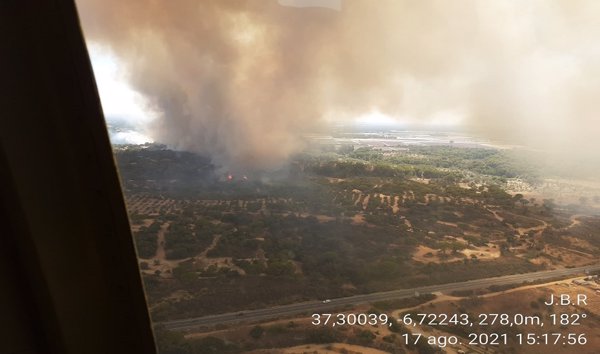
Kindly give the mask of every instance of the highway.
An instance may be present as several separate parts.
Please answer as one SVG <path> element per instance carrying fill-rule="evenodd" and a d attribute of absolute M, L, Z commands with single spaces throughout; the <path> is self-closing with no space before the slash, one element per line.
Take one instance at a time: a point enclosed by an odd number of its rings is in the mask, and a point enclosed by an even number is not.
<path fill-rule="evenodd" d="M 311 301 L 261 309 L 240 311 L 236 312 L 163 322 L 159 323 L 167 329 L 172 330 L 184 331 L 200 327 L 241 322 L 253 322 L 296 315 L 321 312 L 347 306 L 411 297 L 417 293 L 422 294 L 438 292 L 449 293 L 453 291 L 483 288 L 495 285 L 517 284 L 566 276 L 581 274 L 587 271 L 593 271 L 600 270 L 600 265 L 592 265 L 582 267 L 553 270 L 519 274 L 473 280 L 462 282 L 435 285 L 352 296 L 332 299 L 326 303 L 322 301 Z"/>

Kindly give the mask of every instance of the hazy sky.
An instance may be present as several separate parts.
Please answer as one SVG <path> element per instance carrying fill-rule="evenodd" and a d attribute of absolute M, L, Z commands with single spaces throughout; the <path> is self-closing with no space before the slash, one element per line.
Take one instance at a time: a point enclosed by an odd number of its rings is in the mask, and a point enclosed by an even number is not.
<path fill-rule="evenodd" d="M 336 121 L 394 120 L 442 125 L 459 125 L 466 131 L 510 142 L 554 151 L 561 158 L 585 152 L 596 164 L 600 149 L 600 2 L 591 0 L 438 1 L 360 0 L 271 0 L 242 1 L 202 0 L 154 1 L 78 0 L 84 31 L 93 48 L 94 65 L 107 116 L 128 117 L 155 139 L 179 148 L 210 154 L 222 163 L 264 166 L 278 163 L 303 146 L 300 136 Z"/>

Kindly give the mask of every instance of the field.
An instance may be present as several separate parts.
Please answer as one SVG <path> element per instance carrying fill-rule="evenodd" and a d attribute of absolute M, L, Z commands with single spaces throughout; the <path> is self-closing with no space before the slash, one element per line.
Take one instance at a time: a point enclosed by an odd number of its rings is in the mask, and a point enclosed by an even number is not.
<path fill-rule="evenodd" d="M 116 154 L 153 320 L 160 321 L 259 308 L 308 300 L 319 300 L 394 289 L 589 264 L 597 261 L 600 251 L 600 220 L 591 204 L 595 196 L 588 196 L 578 204 L 563 204 L 539 197 L 528 198 L 515 190 L 515 177 L 531 187 L 545 180 L 512 154 L 498 149 L 443 146 L 429 147 L 419 146 L 393 151 L 365 147 L 335 151 L 308 152 L 294 157 L 287 167 L 270 173 L 247 171 L 238 176 L 220 172 L 209 160 L 190 153 L 175 152 L 159 146 L 117 149 Z M 371 335 L 354 333 L 343 337 L 345 342 Z M 301 347 L 310 336 L 295 334 Z M 273 347 L 274 343 L 255 345 L 259 347 Z M 306 333 L 306 329 L 290 331 Z"/>

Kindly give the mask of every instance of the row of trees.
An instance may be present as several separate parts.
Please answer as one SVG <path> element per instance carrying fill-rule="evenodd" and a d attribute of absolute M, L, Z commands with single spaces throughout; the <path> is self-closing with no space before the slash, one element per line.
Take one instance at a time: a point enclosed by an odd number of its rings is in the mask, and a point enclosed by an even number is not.
<path fill-rule="evenodd" d="M 138 231 L 134 232 L 134 238 L 139 258 L 151 258 L 155 256 L 157 249 L 157 236 L 161 226 L 161 221 L 155 221 L 147 227 L 145 226 L 141 226 Z"/>

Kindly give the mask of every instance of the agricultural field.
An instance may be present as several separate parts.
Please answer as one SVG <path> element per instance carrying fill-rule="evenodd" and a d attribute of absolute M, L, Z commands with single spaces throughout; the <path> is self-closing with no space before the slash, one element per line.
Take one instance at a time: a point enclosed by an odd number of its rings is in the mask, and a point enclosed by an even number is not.
<path fill-rule="evenodd" d="M 526 194 L 546 180 L 512 152 L 497 149 L 442 146 L 418 146 L 391 152 L 372 148 L 346 149 L 342 151 L 314 152 L 297 155 L 284 169 L 267 173 L 252 171 L 235 174 L 219 170 L 206 159 L 190 153 L 175 152 L 159 146 L 117 149 L 116 154 L 153 321 L 161 321 L 261 308 L 310 300 L 320 300 L 388 290 L 591 264 L 600 256 L 600 218 L 592 205 L 595 196 L 586 196 L 585 203 L 567 204 Z M 299 340 L 281 342 L 303 345 L 309 337 L 295 333 L 307 331 L 282 325 L 286 333 Z M 364 339 L 372 336 L 365 333 L 346 334 L 342 342 L 359 345 L 348 338 L 362 338 L 369 343 L 382 341 Z M 523 185 L 531 187 L 528 191 L 516 188 Z M 273 343 L 250 347 L 273 347 Z M 389 336 L 380 332 L 376 338 Z"/>

